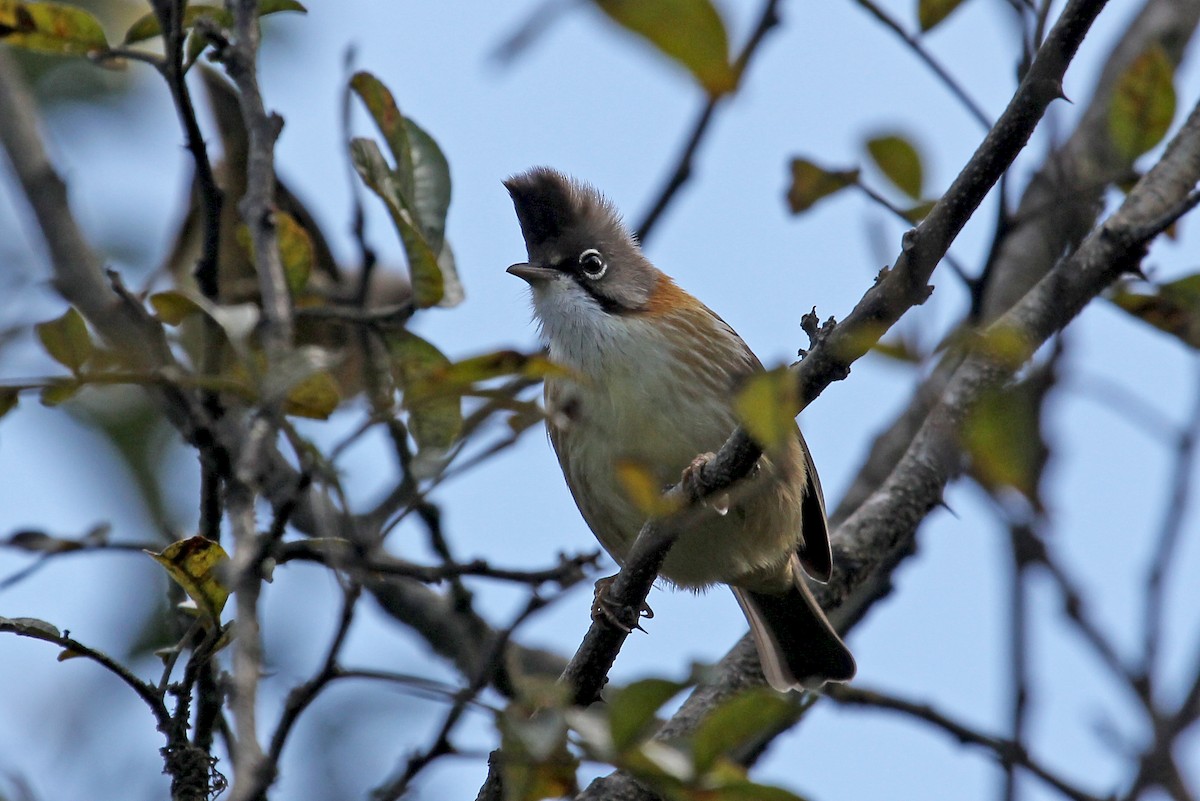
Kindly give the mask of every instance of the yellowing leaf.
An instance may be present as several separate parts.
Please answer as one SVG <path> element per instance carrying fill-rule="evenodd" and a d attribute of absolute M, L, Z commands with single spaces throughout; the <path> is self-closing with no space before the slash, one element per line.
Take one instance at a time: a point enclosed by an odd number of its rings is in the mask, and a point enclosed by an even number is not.
<path fill-rule="evenodd" d="M 159 320 L 168 325 L 178 326 L 189 316 L 202 313 L 204 311 L 195 300 L 183 293 L 176 291 L 166 291 L 150 295 L 149 301 Z"/>
<path fill-rule="evenodd" d="M 795 379 L 785 366 L 751 376 L 734 400 L 734 411 L 752 438 L 767 450 L 777 449 L 786 445 L 796 437 L 797 427 L 795 419 L 799 406 Z"/>
<path fill-rule="evenodd" d="M 36 326 L 36 332 L 48 354 L 56 361 L 77 374 L 93 355 L 95 349 L 82 316 L 72 306 L 63 316 Z"/>
<path fill-rule="evenodd" d="M 667 500 L 663 495 L 664 486 L 649 467 L 642 463 L 631 460 L 618 460 L 614 467 L 616 477 L 631 502 L 648 518 L 666 516 L 677 510 L 680 504 Z"/>
<path fill-rule="evenodd" d="M 1200 274 L 1194 274 L 1157 287 L 1151 293 L 1139 293 L 1123 288 L 1112 295 L 1112 302 L 1129 313 L 1160 330 L 1172 335 L 1193 348 L 1200 348 Z"/>
<path fill-rule="evenodd" d="M 308 376 L 295 385 L 288 393 L 284 405 L 285 414 L 313 419 L 327 419 L 336 409 L 341 400 L 336 381 L 328 372 L 322 371 Z"/>
<path fill-rule="evenodd" d="M 20 2 L 16 0 L 0 0 L 0 42 L 35 51 L 61 55 L 85 55 L 107 50 L 108 45 L 102 26 L 92 14 L 76 7 L 49 2 Z"/>
<path fill-rule="evenodd" d="M 847 187 L 855 185 L 859 178 L 859 170 L 831 171 L 821 167 L 810 161 L 800 158 L 794 158 L 791 163 L 791 172 L 792 180 L 787 195 L 788 204 L 792 212 L 797 214 L 808 210 L 818 201 Z"/>
<path fill-rule="evenodd" d="M 1132 160 L 1151 149 L 1162 140 L 1171 125 L 1176 107 L 1176 94 L 1173 84 L 1174 66 L 1163 47 L 1156 43 L 1137 57 L 1117 80 L 1109 111 L 1109 130 L 1114 145 L 1122 156 Z"/>
<path fill-rule="evenodd" d="M 192 4 L 184 9 L 180 28 L 185 31 L 191 29 L 200 18 L 207 17 L 214 20 L 221 27 L 232 27 L 233 18 L 224 7 L 210 5 Z M 162 35 L 157 15 L 151 11 L 136 20 L 126 32 L 124 39 L 126 45 L 140 42 Z M 306 8 L 295 0 L 260 0 L 257 11 L 259 17 L 283 11 L 306 13 Z"/>
<path fill-rule="evenodd" d="M 40 402 L 44 405 L 50 407 L 57 406 L 72 398 L 82 388 L 82 384 L 75 380 L 55 380 L 43 387 L 40 394 Z"/>
<path fill-rule="evenodd" d="M 15 387 L 0 387 L 0 417 L 4 416 L 18 405 L 19 399 L 19 389 Z"/>
<path fill-rule="evenodd" d="M 735 89 L 738 76 L 730 61 L 728 34 L 724 23 L 711 0 L 593 0 L 598 8 L 623 27 L 647 40 L 662 53 L 687 69 L 711 97 L 716 97 Z"/>
<path fill-rule="evenodd" d="M 923 171 L 921 159 L 915 147 L 904 137 L 892 134 L 872 138 L 866 143 L 867 150 L 871 158 L 887 178 L 899 189 L 914 200 L 921 199 L 923 180 Z"/>
<path fill-rule="evenodd" d="M 497 722 L 501 733 L 501 750 L 499 761 L 504 790 L 504 799 L 514 801 L 539 801 L 543 799 L 574 797 L 578 790 L 576 774 L 578 762 L 567 747 L 567 729 L 560 710 L 544 709 L 529 715 L 511 705 L 498 716 Z"/>
<path fill-rule="evenodd" d="M 919 0 L 918 7 L 918 19 L 921 30 L 927 32 L 944 20 L 947 16 L 961 5 L 964 0 Z"/>
<path fill-rule="evenodd" d="M 278 210 L 275 214 L 276 231 L 281 260 L 288 286 L 293 295 L 298 295 L 307 285 L 314 261 L 313 245 L 310 235 L 291 215 Z"/>
<path fill-rule="evenodd" d="M 228 556 L 219 543 L 200 536 L 193 537 L 170 544 L 161 553 L 145 552 L 163 566 L 172 579 L 180 585 L 191 599 L 216 622 L 219 618 L 229 594 L 223 573 L 229 562 Z"/>
<path fill-rule="evenodd" d="M 919 224 L 932 210 L 936 203 L 933 199 L 920 202 L 909 208 L 903 211 L 903 216 L 910 222 L 915 225 Z"/>
<path fill-rule="evenodd" d="M 540 353 L 527 354 L 512 350 L 501 350 L 439 366 L 431 365 L 420 386 L 414 386 L 409 391 L 409 398 L 422 400 L 431 395 L 460 395 L 469 393 L 478 384 L 508 376 L 518 376 L 534 379 L 549 377 L 564 377 L 571 374 L 567 369 L 556 364 Z"/>

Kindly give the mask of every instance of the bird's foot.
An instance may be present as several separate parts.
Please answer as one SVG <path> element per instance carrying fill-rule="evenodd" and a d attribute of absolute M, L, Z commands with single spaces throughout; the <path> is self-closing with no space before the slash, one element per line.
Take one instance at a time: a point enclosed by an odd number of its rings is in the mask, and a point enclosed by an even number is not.
<path fill-rule="evenodd" d="M 655 615 L 647 603 L 643 603 L 635 616 L 631 608 L 617 603 L 609 597 L 611 587 L 617 576 L 614 575 L 596 580 L 594 598 L 591 610 L 591 616 L 593 620 L 600 620 L 628 634 L 635 630 L 645 631 L 640 624 L 640 618 L 652 619 Z M 628 622 L 632 618 L 632 625 Z"/>
<path fill-rule="evenodd" d="M 681 473 L 681 483 L 683 491 L 694 501 L 701 501 L 722 517 L 728 513 L 730 505 L 730 495 L 726 492 L 717 492 L 705 498 L 702 487 L 703 481 L 702 471 L 715 457 L 714 453 L 708 452 L 697 455 Z"/>

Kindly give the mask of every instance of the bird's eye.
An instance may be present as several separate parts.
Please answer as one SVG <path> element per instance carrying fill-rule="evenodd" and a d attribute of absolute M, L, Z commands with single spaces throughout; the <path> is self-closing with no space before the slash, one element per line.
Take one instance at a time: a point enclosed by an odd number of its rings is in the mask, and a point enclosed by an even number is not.
<path fill-rule="evenodd" d="M 585 277 L 591 280 L 597 280 L 603 276 L 607 269 L 607 265 L 599 251 L 595 249 L 588 249 L 579 255 L 579 265 Z"/>

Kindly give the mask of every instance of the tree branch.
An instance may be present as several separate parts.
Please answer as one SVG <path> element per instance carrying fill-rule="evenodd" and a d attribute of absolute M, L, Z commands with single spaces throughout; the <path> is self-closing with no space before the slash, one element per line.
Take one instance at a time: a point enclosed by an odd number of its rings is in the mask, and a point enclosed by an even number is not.
<path fill-rule="evenodd" d="M 886 270 L 844 321 L 815 345 L 795 370 L 800 402 L 796 414 L 829 384 L 848 375 L 850 364 L 866 352 L 906 310 L 924 301 L 929 292 L 928 279 L 956 235 L 1024 146 L 1050 102 L 1061 96 L 1061 81 L 1069 62 L 1104 3 L 1093 0 L 1073 0 L 1064 10 L 1009 105 L 955 181 L 921 224 L 904 236 L 903 248 L 892 270 Z M 653 520 L 644 525 L 609 593 L 617 606 L 640 609 L 678 530 L 675 520 Z M 596 698 L 626 634 L 601 621 L 593 624 L 562 679 L 575 689 L 576 702 L 587 704 Z M 689 502 L 723 490 L 750 471 L 762 451 L 740 427 L 698 474 L 695 487 L 673 487 L 666 495 L 672 500 Z M 931 503 L 920 508 L 912 526 L 932 507 Z"/>
<path fill-rule="evenodd" d="M 887 591 L 891 570 L 911 551 L 916 528 L 927 513 L 939 503 L 946 484 L 961 470 L 957 428 L 977 399 L 1009 379 L 1025 359 L 1008 351 L 1002 359 L 990 342 L 1020 340 L 1025 358 L 1076 316 L 1086 304 L 1126 270 L 1136 266 L 1148 242 L 1131 234 L 1146 234 L 1148 223 L 1187 201 L 1192 187 L 1200 180 L 1200 106 L 1193 111 L 1159 163 L 1133 188 L 1118 211 L 1084 241 L 1079 250 L 1039 282 L 1020 302 L 985 330 L 953 375 L 938 405 L 932 410 L 890 477 L 833 533 L 835 573 L 829 583 L 817 588 L 816 597 L 842 631 Z M 762 682 L 748 635 L 722 660 L 714 680 L 698 687 L 657 737 L 685 737 L 708 710 L 741 688 Z M 582 797 L 608 798 L 611 787 L 626 791 L 630 781 L 618 773 L 595 782 Z M 643 791 L 622 798 L 653 799 L 653 795 Z M 777 732 L 763 734 L 769 741 Z"/>

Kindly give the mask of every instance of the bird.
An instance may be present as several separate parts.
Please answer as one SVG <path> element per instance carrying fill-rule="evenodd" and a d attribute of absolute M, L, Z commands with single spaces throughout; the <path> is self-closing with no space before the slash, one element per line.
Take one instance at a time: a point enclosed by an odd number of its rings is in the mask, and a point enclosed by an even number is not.
<path fill-rule="evenodd" d="M 738 388 L 764 366 L 731 326 L 649 261 L 612 202 L 590 185 L 549 167 L 536 167 L 505 180 L 526 247 L 527 260 L 507 269 L 530 286 L 535 319 L 551 360 L 565 369 L 545 379 L 544 400 L 549 438 L 574 501 L 597 540 L 621 566 L 647 517 L 618 476 L 619 464 L 635 464 L 665 488 L 710 458 L 739 424 L 733 404 Z M 762 458 L 749 478 L 732 490 L 727 502 L 681 533 L 661 565 L 659 576 L 676 587 L 699 591 L 720 583 L 730 586 L 748 620 L 767 684 L 777 690 L 818 689 L 826 682 L 848 682 L 857 671 L 854 658 L 817 603 L 803 576 L 824 582 L 831 577 L 832 561 L 824 499 L 811 454 L 797 425 L 794 441 Z M 604 578 L 598 584 L 593 616 L 605 617 Z"/>

